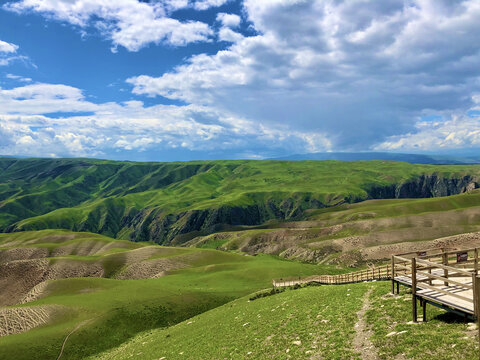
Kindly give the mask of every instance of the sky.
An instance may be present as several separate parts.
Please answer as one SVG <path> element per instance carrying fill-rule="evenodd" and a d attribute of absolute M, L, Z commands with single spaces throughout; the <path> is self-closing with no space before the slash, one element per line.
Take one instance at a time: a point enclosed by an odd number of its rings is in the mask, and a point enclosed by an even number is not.
<path fill-rule="evenodd" d="M 91 157 L 122 160 L 262 159 L 301 153 L 340 151 L 376 151 L 426 153 L 476 152 L 480 147 L 480 0 L 470 0 L 88 0 L 0 0 L 0 155 L 55 157 Z"/>

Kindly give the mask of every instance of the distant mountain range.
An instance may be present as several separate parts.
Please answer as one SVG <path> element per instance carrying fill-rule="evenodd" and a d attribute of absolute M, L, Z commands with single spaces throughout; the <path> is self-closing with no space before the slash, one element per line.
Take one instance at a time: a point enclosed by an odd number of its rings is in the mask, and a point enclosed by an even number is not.
<path fill-rule="evenodd" d="M 317 153 L 297 154 L 281 157 L 269 159 L 270 160 L 287 160 L 291 161 L 310 160 L 330 160 L 351 161 L 374 160 L 401 161 L 416 164 L 480 164 L 480 156 L 466 156 L 444 155 L 407 154 L 403 153 L 373 152 L 360 152 L 356 153 L 350 152 L 329 152 L 327 153 Z"/>

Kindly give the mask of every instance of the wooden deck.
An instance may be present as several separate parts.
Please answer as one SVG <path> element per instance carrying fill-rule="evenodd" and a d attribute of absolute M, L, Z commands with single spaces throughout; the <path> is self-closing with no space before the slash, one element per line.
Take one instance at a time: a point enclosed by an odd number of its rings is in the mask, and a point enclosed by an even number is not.
<path fill-rule="evenodd" d="M 423 287 L 421 281 L 429 279 L 425 276 L 420 276 L 417 280 L 421 280 L 417 284 L 416 295 L 419 297 L 434 303 L 443 304 L 456 310 L 472 315 L 474 315 L 473 290 L 462 286 L 454 285 L 445 286 L 443 281 L 437 280 L 432 280 L 432 286 L 439 289 L 434 289 Z M 412 278 L 408 276 L 396 276 L 395 281 L 405 286 L 412 287 Z M 472 277 L 461 277 L 454 280 L 469 286 L 472 286 Z M 433 275 L 443 276 L 443 270 L 439 270 L 437 271 L 432 271 Z M 464 299 L 447 294 L 445 292 L 464 297 Z"/>
<path fill-rule="evenodd" d="M 273 287 L 294 286 L 313 282 L 320 284 L 330 285 L 382 280 L 392 280 L 392 293 L 399 292 L 399 285 L 410 287 L 412 291 L 412 320 L 417 322 L 417 300 L 423 309 L 424 321 L 426 317 L 426 304 L 429 303 L 460 314 L 465 316 L 476 317 L 480 308 L 480 296 L 476 296 L 480 289 L 480 284 L 476 286 L 478 271 L 478 249 L 457 249 L 448 251 L 444 249 L 435 249 L 392 256 L 391 264 L 350 273 L 337 275 L 320 275 L 316 276 L 279 279 L 273 280 Z M 474 291 L 477 287 L 478 291 Z"/>
<path fill-rule="evenodd" d="M 399 293 L 399 284 L 411 288 L 412 294 L 412 322 L 418 322 L 417 306 L 419 302 L 422 312 L 423 321 L 427 321 L 427 303 L 458 314 L 464 317 L 465 321 L 469 318 L 477 319 L 480 342 L 480 277 L 478 273 L 478 248 L 474 249 L 456 249 L 448 251 L 444 249 L 435 249 L 391 256 L 391 264 L 378 267 L 373 267 L 359 272 L 337 275 L 323 275 L 273 280 L 273 287 L 291 286 L 313 282 L 321 284 L 329 285 L 382 280 L 390 280 L 392 284 L 392 294 Z"/>

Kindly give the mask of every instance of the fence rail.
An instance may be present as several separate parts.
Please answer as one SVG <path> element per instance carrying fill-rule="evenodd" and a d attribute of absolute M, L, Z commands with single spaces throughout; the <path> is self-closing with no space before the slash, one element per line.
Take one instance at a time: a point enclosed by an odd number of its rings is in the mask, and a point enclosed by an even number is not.
<path fill-rule="evenodd" d="M 321 275 L 305 277 L 294 277 L 275 279 L 273 281 L 273 286 L 276 287 L 293 286 L 299 284 L 311 283 L 312 282 L 329 285 L 334 284 L 343 284 L 367 281 L 380 280 L 387 280 L 391 279 L 392 271 L 392 266 L 389 264 L 376 267 L 373 266 L 367 269 L 355 272 L 335 275 Z"/>

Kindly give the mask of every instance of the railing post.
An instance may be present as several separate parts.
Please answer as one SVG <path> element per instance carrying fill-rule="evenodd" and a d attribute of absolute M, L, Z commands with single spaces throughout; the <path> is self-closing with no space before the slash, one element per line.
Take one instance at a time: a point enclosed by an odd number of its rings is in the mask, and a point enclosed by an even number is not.
<path fill-rule="evenodd" d="M 443 251 L 442 257 L 442 261 L 443 265 L 448 265 L 448 255 L 445 251 L 441 250 Z M 444 269 L 444 277 L 448 279 L 448 270 L 446 269 Z M 444 282 L 444 285 L 447 286 L 450 284 L 448 282 Z"/>
<path fill-rule="evenodd" d="M 392 294 L 395 294 L 395 263 L 393 254 L 391 259 L 392 265 L 392 275 L 391 280 L 392 278 Z"/>
<path fill-rule="evenodd" d="M 478 312 L 479 310 L 478 305 L 478 301 L 477 296 L 478 298 L 477 287 L 477 276 L 474 274 L 472 274 L 472 282 L 473 290 L 472 288 L 473 294 L 474 315 L 477 319 L 478 317 Z"/>
<path fill-rule="evenodd" d="M 479 314 L 480 308 L 480 277 L 476 276 L 474 278 L 474 305 L 475 312 L 477 315 L 476 314 L 477 325 L 479 333 L 479 343 L 480 341 L 480 318 Z"/>
<path fill-rule="evenodd" d="M 474 251 L 474 273 L 476 277 L 478 274 L 478 248 L 475 248 Z"/>
<path fill-rule="evenodd" d="M 412 258 L 412 312 L 413 322 L 416 323 L 417 321 L 417 305 L 416 288 L 417 284 L 416 279 L 416 258 Z"/>

